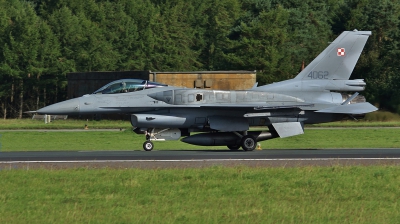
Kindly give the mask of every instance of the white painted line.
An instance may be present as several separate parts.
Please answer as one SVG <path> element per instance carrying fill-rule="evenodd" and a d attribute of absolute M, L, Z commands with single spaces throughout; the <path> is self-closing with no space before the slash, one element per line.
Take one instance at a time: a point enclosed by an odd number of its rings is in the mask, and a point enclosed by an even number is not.
<path fill-rule="evenodd" d="M 335 160 L 333 161 L 340 160 L 400 160 L 400 158 L 319 158 L 315 159 L 311 158 L 304 158 L 302 159 L 210 159 L 198 160 L 200 159 L 192 160 L 83 160 L 61 161 L 0 161 L 0 164 L 26 163 L 99 163 L 120 162 L 213 162 L 236 161 L 326 161 Z"/>

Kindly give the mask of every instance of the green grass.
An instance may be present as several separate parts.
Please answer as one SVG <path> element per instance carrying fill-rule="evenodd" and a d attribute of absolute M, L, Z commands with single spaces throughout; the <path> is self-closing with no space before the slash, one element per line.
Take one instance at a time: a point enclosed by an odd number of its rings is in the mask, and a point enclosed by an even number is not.
<path fill-rule="evenodd" d="M 132 128 L 129 120 L 102 120 L 98 121 L 94 120 L 81 120 L 77 119 L 57 120 L 52 121 L 51 123 L 45 124 L 43 120 L 23 119 L 8 119 L 6 120 L 0 119 L 0 129 L 7 130 L 9 129 L 13 130 L 24 129 L 84 129 L 85 125 L 88 125 L 89 129 L 130 129 Z M 382 111 L 378 111 L 366 115 L 365 119 L 359 121 L 349 120 L 319 124 L 311 125 L 307 125 L 307 127 L 400 127 L 400 115 L 388 112 Z"/>
<path fill-rule="evenodd" d="M 239 167 L 231 168 L 215 167 L 199 169 L 180 169 L 152 170 L 130 169 L 125 170 L 103 169 L 31 170 L 0 170 L 0 223 L 396 223 L 400 220 L 399 195 L 400 169 L 396 166 L 364 166 L 346 167 L 329 167 L 277 168 L 253 168 Z"/>
<path fill-rule="evenodd" d="M 76 119 L 58 120 L 54 120 L 46 125 L 43 120 L 23 119 L 9 119 L 5 120 L 0 118 L 0 129 L 6 130 L 29 129 L 84 129 L 86 124 L 91 129 L 117 129 L 124 128 L 122 129 L 132 128 L 130 121 L 126 120 L 102 120 L 98 121 L 94 120 L 80 120 Z"/>
<path fill-rule="evenodd" d="M 57 150 L 142 150 L 142 145 L 144 141 L 144 135 L 138 135 L 128 130 L 124 131 L 10 131 L 0 132 L 1 137 L 0 142 L 2 146 L 1 151 L 44 151 L 48 150 L 52 151 Z M 263 149 L 287 149 L 342 148 L 400 148 L 400 128 L 377 128 L 359 129 L 345 128 L 343 129 L 306 129 L 305 134 L 281 139 L 279 138 L 266 141 L 260 143 Z M 155 150 L 178 150 L 183 149 L 187 150 L 206 149 L 228 149 L 223 146 L 211 146 L 207 147 L 190 145 L 179 141 L 166 141 L 164 142 L 155 142 Z"/>
<path fill-rule="evenodd" d="M 343 121 L 333 122 L 317 124 L 310 125 L 306 125 L 306 127 L 400 127 L 400 121 L 387 121 L 383 122 L 379 121 L 354 121 L 347 120 Z"/>

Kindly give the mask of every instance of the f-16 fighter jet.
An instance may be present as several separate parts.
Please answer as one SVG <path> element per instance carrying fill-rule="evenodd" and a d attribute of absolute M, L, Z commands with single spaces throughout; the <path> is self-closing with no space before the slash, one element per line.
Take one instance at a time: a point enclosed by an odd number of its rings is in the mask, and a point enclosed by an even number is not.
<path fill-rule="evenodd" d="M 348 80 L 371 32 L 354 30 L 344 32 L 339 36 L 302 71 L 296 77 L 292 79 L 240 91 L 233 91 L 194 89 L 170 86 L 150 81 L 134 79 L 125 79 L 112 82 L 91 94 L 54 104 L 36 111 L 41 114 L 64 114 L 69 115 L 115 113 L 125 113 L 131 115 L 131 122 L 135 132 L 145 134 L 144 150 L 149 151 L 153 149 L 153 140 L 177 140 L 184 136 L 181 141 L 191 144 L 205 146 L 226 146 L 232 150 L 237 150 L 241 147 L 244 151 L 251 151 L 256 148 L 257 142 L 279 137 L 282 138 L 304 134 L 304 124 L 312 124 L 337 121 L 347 117 L 360 116 L 378 109 L 368 102 L 358 92 L 364 90 L 366 85 L 363 79 Z M 265 127 L 266 131 L 248 131 L 251 126 Z"/>

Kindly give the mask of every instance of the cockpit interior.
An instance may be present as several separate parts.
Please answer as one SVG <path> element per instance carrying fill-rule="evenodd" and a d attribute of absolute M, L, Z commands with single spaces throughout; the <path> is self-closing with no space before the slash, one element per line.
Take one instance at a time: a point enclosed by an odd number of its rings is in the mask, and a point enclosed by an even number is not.
<path fill-rule="evenodd" d="M 112 94 L 123 93 L 134 92 L 146 89 L 161 87 L 166 87 L 167 85 L 155 82 L 147 81 L 148 80 L 134 79 L 120 79 L 122 80 L 117 80 L 110 83 L 102 87 L 93 93 L 94 94 Z"/>

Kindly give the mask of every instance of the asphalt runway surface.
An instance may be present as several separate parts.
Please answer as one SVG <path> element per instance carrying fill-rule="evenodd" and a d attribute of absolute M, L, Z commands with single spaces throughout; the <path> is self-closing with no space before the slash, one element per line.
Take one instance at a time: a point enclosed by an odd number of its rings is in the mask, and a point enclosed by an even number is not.
<path fill-rule="evenodd" d="M 51 151 L 29 152 L 0 152 L 0 169 L 16 169 L 49 168 L 56 169 L 86 167 L 87 168 L 141 168 L 145 169 L 174 168 L 197 168 L 218 166 L 283 167 L 312 166 L 358 165 L 400 165 L 400 148 L 386 149 L 377 149 L 314 149 L 306 150 L 302 149 L 296 150 L 291 149 L 267 150 L 254 151 L 250 152 L 240 151 L 218 150 L 172 150 L 152 151 L 148 152 L 144 151 Z"/>

